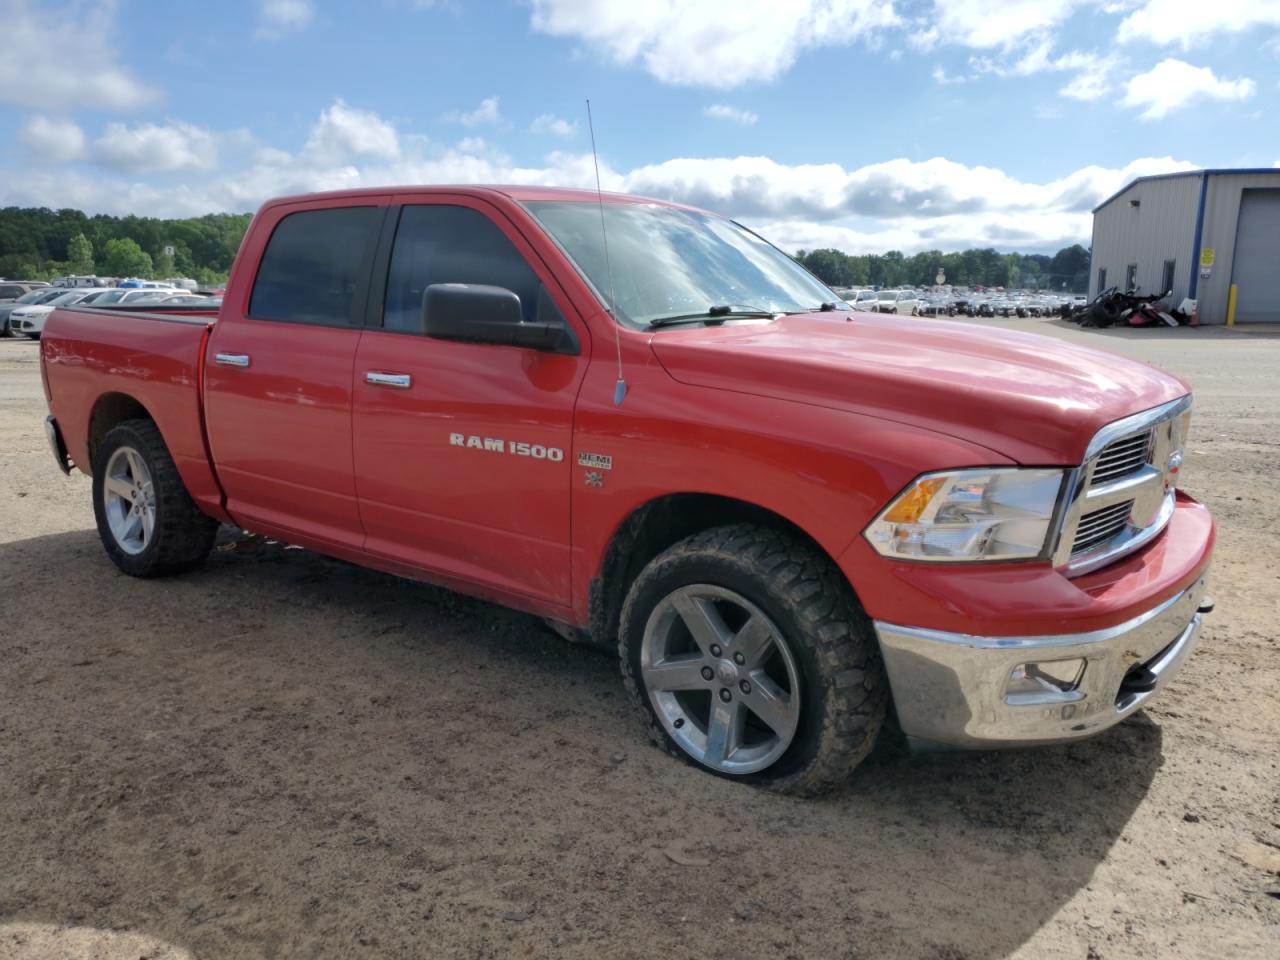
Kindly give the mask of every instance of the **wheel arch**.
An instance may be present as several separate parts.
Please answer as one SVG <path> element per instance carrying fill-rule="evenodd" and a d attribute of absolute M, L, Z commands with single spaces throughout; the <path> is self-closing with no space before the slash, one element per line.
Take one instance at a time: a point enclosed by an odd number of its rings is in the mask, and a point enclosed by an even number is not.
<path fill-rule="evenodd" d="M 640 572 L 654 557 L 686 537 L 711 528 L 744 522 L 784 531 L 809 545 L 838 568 L 835 558 L 809 533 L 793 521 L 771 509 L 746 501 L 722 495 L 702 493 L 676 493 L 654 498 L 634 508 L 612 533 L 589 587 L 589 632 L 593 645 L 612 650 L 615 646 L 621 611 L 628 589 Z"/>
<path fill-rule="evenodd" d="M 92 472 L 97 453 L 102 441 L 113 428 L 123 422 L 136 419 L 144 419 L 156 422 L 154 417 L 142 402 L 128 394 L 114 391 L 105 393 L 98 397 L 90 412 L 87 435 L 87 451 L 89 459 L 89 468 Z"/>

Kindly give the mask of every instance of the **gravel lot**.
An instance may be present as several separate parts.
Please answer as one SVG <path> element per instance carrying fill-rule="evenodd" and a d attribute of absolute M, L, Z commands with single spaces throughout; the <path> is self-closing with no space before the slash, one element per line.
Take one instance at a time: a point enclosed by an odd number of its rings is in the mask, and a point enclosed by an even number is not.
<path fill-rule="evenodd" d="M 1218 604 L 1189 667 L 1153 708 L 1090 742 L 1021 753 L 876 755 L 844 792 L 814 802 L 777 797 L 705 776 L 646 745 L 611 659 L 564 643 L 528 616 L 227 531 L 206 569 L 178 580 L 140 583 L 115 572 L 94 533 L 87 478 L 59 475 L 46 449 L 35 343 L 0 339 L 0 831 L 0 958 L 502 957 L 1059 958 L 1280 957 L 1280 647 L 1277 643 L 1280 427 L 1280 333 L 1213 330 L 1089 332 L 1046 320 L 999 320 L 985 324 L 1089 341 L 1177 372 L 1199 393 L 1185 483 L 1214 509 L 1221 527 L 1212 589 Z"/>

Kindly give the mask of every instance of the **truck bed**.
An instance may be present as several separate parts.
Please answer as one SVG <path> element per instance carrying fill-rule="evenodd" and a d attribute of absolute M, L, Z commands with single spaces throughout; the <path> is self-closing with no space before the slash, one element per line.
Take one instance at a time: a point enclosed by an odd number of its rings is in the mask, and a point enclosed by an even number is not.
<path fill-rule="evenodd" d="M 212 515 L 224 517 L 221 497 L 205 443 L 201 394 L 204 349 L 216 310 L 178 312 L 155 309 L 122 310 L 87 307 L 69 307 L 56 310 L 48 317 L 41 343 L 50 408 L 61 429 L 71 461 L 83 472 L 91 473 L 92 447 L 98 439 L 93 423 L 97 417 L 124 404 L 140 405 L 157 423 L 191 496 Z"/>

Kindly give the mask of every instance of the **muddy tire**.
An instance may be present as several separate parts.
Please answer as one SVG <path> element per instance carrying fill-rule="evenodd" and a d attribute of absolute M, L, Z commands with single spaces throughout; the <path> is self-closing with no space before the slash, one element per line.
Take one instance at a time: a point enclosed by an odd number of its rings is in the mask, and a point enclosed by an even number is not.
<path fill-rule="evenodd" d="M 814 794 L 841 784 L 871 751 L 887 712 L 888 686 L 872 625 L 842 574 L 812 546 L 784 532 L 744 523 L 706 530 L 679 542 L 652 560 L 632 584 L 622 610 L 619 646 L 624 681 L 643 716 L 647 735 L 670 753 L 717 775 L 787 793 Z"/>
<path fill-rule="evenodd" d="M 198 510 L 187 491 L 155 423 L 141 418 L 119 424 L 106 435 L 95 454 L 93 468 L 93 502 L 98 531 L 108 556 L 124 573 L 138 577 L 155 577 L 184 572 L 200 565 L 211 551 L 219 523 Z"/>

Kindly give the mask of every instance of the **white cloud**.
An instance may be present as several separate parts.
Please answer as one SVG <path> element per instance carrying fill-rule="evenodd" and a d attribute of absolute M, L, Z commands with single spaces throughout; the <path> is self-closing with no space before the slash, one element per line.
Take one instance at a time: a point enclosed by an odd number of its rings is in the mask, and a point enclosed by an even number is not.
<path fill-rule="evenodd" d="M 442 121 L 450 123 L 457 123 L 469 128 L 488 125 L 492 126 L 501 125 L 504 121 L 499 108 L 499 96 L 485 97 L 474 110 L 466 112 L 452 111 L 442 116 Z"/>
<path fill-rule="evenodd" d="M 322 112 L 309 137 L 303 153 L 316 163 L 335 163 L 357 158 L 393 160 L 400 156 L 401 148 L 400 138 L 394 126 L 374 113 L 349 106 L 341 98 Z"/>
<path fill-rule="evenodd" d="M 960 84 L 984 74 L 1003 78 L 1024 77 L 1047 72 L 1063 72 L 1075 74 L 1059 91 L 1061 95 L 1078 100 L 1098 100 L 1111 88 L 1109 78 L 1119 65 L 1116 56 L 1076 50 L 1056 54 L 1057 28 L 1090 0 L 1014 0 L 1000 4 L 996 12 L 988 0 L 935 0 L 932 17 L 923 17 L 916 22 L 923 28 L 908 39 L 911 44 L 927 50 L 943 44 L 963 45 L 979 52 L 969 57 L 970 74 L 949 74 L 941 65 L 933 67 L 932 78 L 939 84 Z"/>
<path fill-rule="evenodd" d="M 932 11 L 918 20 L 922 29 L 910 38 L 915 45 L 927 48 L 940 44 L 957 44 L 980 49 L 1008 47 L 1029 36 L 1042 34 L 1065 21 L 1088 0 L 1004 0 L 996 4 L 988 0 L 935 0 Z"/>
<path fill-rule="evenodd" d="M 170 121 L 163 124 L 145 123 L 130 127 L 122 123 L 108 123 L 104 134 L 93 143 L 93 158 L 101 165 L 129 174 L 210 170 L 218 164 L 218 137 L 209 130 L 179 121 Z"/>
<path fill-rule="evenodd" d="M 108 1 L 59 7 L 37 6 L 25 0 L 6 0 L 0 8 L 0 21 L 4 29 L 5 53 L 0 59 L 0 101 L 41 110 L 62 112 L 80 108 L 113 111 L 133 111 L 159 100 L 159 93 L 116 62 L 114 19 L 116 3 Z M 69 34 L 66 23 L 74 22 L 74 32 Z"/>
<path fill-rule="evenodd" d="M 38 160 L 53 163 L 65 163 L 81 159 L 86 153 L 86 139 L 83 131 L 78 124 L 70 120 L 48 117 L 39 115 L 31 118 L 19 131 L 18 138 L 24 147 Z"/>
<path fill-rule="evenodd" d="M 1085 70 L 1080 72 L 1069 82 L 1058 91 L 1061 95 L 1068 98 L 1087 102 L 1099 100 L 1111 90 L 1110 72 L 1114 67 L 1113 62 L 1108 62 L 1105 66 L 1095 70 Z"/>
<path fill-rule="evenodd" d="M 314 18 L 315 10 L 313 0 L 258 0 L 258 10 L 254 38 L 259 39 L 274 39 L 303 28 Z"/>
<path fill-rule="evenodd" d="M 1280 27 L 1280 0 L 1217 0 L 1208 6 L 1195 0 L 1144 0 L 1120 24 L 1116 38 L 1121 42 L 1129 42 L 1180 46 L 1184 51 L 1208 40 L 1218 33 L 1239 33 L 1261 27 Z"/>
<path fill-rule="evenodd" d="M 530 132 L 542 135 L 548 135 L 563 139 L 568 139 L 576 136 L 578 123 L 569 121 L 550 113 L 545 113 L 538 116 L 530 125 Z"/>
<path fill-rule="evenodd" d="M 759 120 L 757 113 L 723 104 L 714 104 L 705 108 L 703 112 L 708 117 L 725 120 L 747 126 L 756 124 Z"/>
<path fill-rule="evenodd" d="M 531 28 L 542 33 L 579 39 L 619 64 L 638 64 L 664 84 L 730 89 L 752 82 L 769 82 L 787 71 L 805 49 L 850 44 L 900 22 L 891 0 L 702 0 L 691 3 L 673 2 L 647 3 L 634 0 L 532 0 Z"/>
<path fill-rule="evenodd" d="M 897 159 L 851 169 L 835 164 L 784 164 L 767 157 L 676 158 L 623 171 L 601 164 L 604 188 L 681 201 L 741 218 L 786 249 L 837 246 L 850 251 L 957 249 L 975 246 L 1050 252 L 1071 243 L 1088 241 L 1091 207 L 1137 176 L 1194 168 L 1193 164 L 1167 157 L 1140 159 L 1121 168 L 1086 167 L 1050 182 L 1026 182 L 993 167 L 970 166 L 939 157 L 921 161 Z M 215 211 L 249 211 L 271 196 L 321 190 L 410 183 L 515 183 L 595 187 L 590 152 L 554 152 L 537 165 L 524 167 L 479 137 L 469 136 L 452 146 L 401 136 L 388 121 L 337 101 L 320 115 L 305 146 L 296 152 L 255 145 L 248 139 L 204 132 L 224 145 L 224 163 L 215 173 L 197 159 L 170 160 L 168 169 L 189 170 L 180 183 L 162 187 L 127 175 L 97 176 L 74 169 L 0 172 L 0 205 L 77 207 L 87 211 L 158 216 L 189 216 Z M 155 164 L 157 138 L 151 134 L 151 149 L 131 154 Z M 382 145 L 371 150 L 361 131 L 382 131 L 371 138 Z M 123 131 L 139 140 L 147 125 Z M 183 130 L 185 125 L 168 123 L 163 130 Z"/>
<path fill-rule="evenodd" d="M 1161 119 L 1176 110 L 1196 102 L 1209 101 L 1242 101 L 1256 93 L 1256 82 L 1247 78 L 1232 80 L 1218 78 L 1210 68 L 1194 66 L 1178 59 L 1170 58 L 1162 61 L 1148 72 L 1134 76 L 1128 81 L 1123 106 L 1145 108 L 1139 118 L 1146 120 Z"/>

